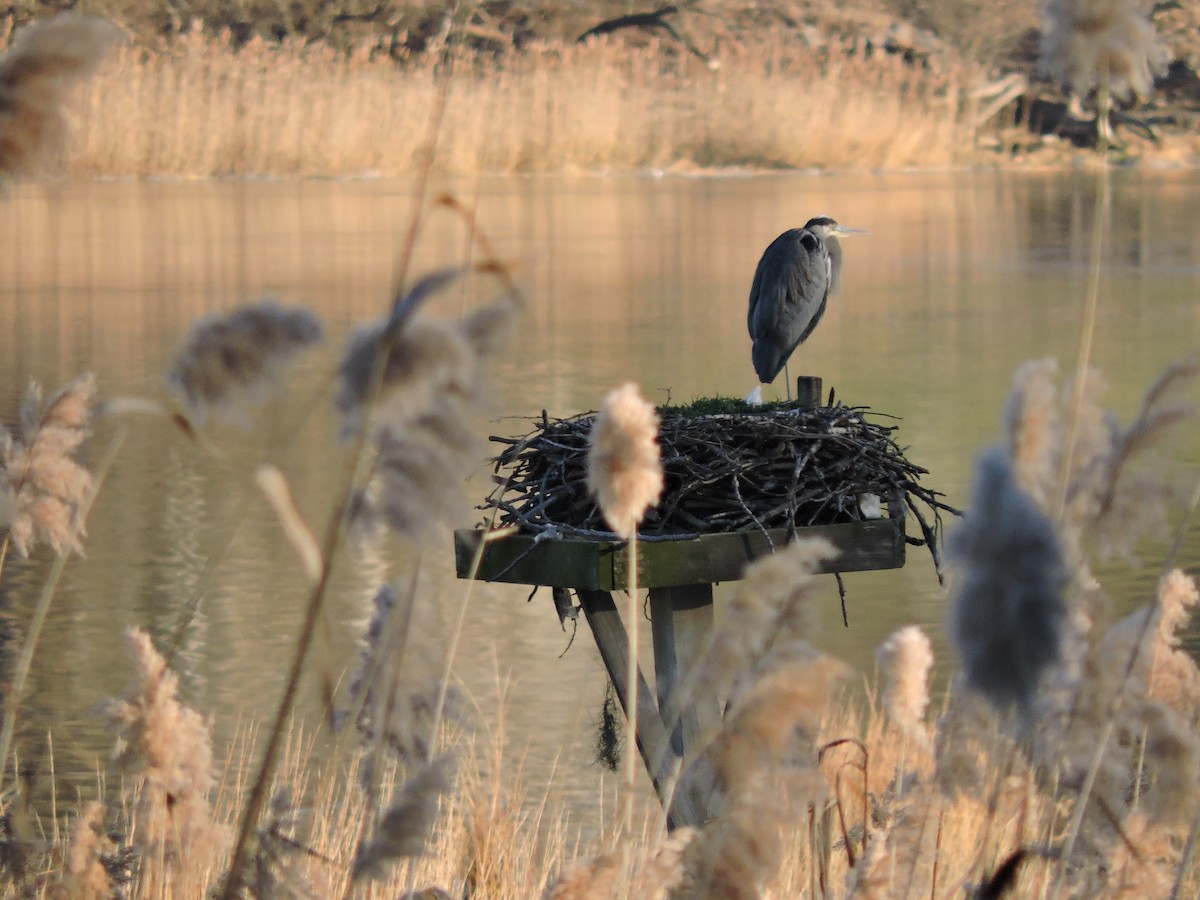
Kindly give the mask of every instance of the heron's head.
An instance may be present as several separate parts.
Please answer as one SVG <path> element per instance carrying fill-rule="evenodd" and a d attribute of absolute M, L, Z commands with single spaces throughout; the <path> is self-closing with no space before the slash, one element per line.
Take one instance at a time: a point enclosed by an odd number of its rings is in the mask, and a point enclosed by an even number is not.
<path fill-rule="evenodd" d="M 822 215 L 811 218 L 803 228 L 816 234 L 820 239 L 825 240 L 831 237 L 843 237 L 854 234 L 869 234 L 869 232 L 862 229 L 848 227 L 840 224 L 831 217 Z"/>

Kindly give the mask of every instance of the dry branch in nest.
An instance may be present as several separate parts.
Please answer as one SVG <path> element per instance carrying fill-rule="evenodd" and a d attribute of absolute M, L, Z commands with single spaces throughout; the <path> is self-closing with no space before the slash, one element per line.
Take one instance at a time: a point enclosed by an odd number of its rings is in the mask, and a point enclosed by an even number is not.
<path fill-rule="evenodd" d="M 867 420 L 867 409 L 839 404 L 802 410 L 788 408 L 705 415 L 686 414 L 677 407 L 660 407 L 661 424 L 659 434 L 666 483 L 660 503 L 648 512 L 638 534 L 641 540 L 680 538 L 706 533 L 803 527 L 860 521 L 871 517 L 867 495 L 878 497 L 895 517 L 912 511 L 923 536 L 908 542 L 929 547 L 940 570 L 937 545 L 942 511 L 958 513 L 940 500 L 943 495 L 919 484 L 926 470 L 910 462 L 892 436 L 896 428 Z M 497 487 L 480 508 L 497 511 L 497 524 L 518 526 L 525 533 L 561 537 L 612 537 L 587 486 L 587 451 L 595 413 L 590 412 L 564 419 L 541 418 L 530 433 L 521 438 L 494 437 L 490 440 L 507 446 L 494 458 Z"/>

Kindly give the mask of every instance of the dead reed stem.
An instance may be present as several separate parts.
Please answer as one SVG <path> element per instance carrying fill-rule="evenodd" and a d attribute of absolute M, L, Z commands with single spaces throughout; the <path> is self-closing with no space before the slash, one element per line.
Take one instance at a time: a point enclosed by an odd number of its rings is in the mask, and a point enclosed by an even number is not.
<path fill-rule="evenodd" d="M 242 813 L 223 895 L 224 900 L 235 900 L 242 885 L 242 872 L 248 855 L 250 839 L 256 828 L 273 774 L 282 737 L 298 692 L 299 680 L 322 612 L 335 557 L 344 542 L 349 524 L 347 513 L 354 486 L 360 484 L 366 471 L 366 450 L 369 440 L 369 428 L 362 427 L 355 440 L 353 469 L 344 494 L 332 516 L 322 548 L 322 566 L 320 575 L 310 594 L 280 703 L 271 727 L 258 772 Z M 428 126 L 426 147 L 418 174 L 418 181 L 413 213 L 397 262 L 394 296 L 399 297 L 406 281 L 412 253 L 422 220 L 422 213 L 429 174 L 432 168 L 443 118 L 450 79 L 448 75 L 443 78 Z M 380 389 L 388 357 L 388 353 L 376 353 L 366 406 L 370 408 Z"/>
<path fill-rule="evenodd" d="M 1104 229 L 1109 213 L 1109 175 L 1106 146 L 1102 143 L 1099 158 L 1099 173 L 1094 206 L 1087 288 L 1071 396 L 1069 405 L 1064 447 L 1059 475 L 1059 492 L 1056 517 L 1060 523 L 1065 515 L 1071 470 L 1078 435 L 1080 414 L 1087 385 L 1087 373 L 1090 365 L 1097 317 L 1101 259 Z"/>

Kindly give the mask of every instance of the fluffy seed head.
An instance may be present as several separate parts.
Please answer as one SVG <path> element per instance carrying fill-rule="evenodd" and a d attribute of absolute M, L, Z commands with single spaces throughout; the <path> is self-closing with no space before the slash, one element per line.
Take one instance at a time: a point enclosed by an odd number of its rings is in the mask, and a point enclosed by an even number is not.
<path fill-rule="evenodd" d="M 38 541 L 43 541 L 60 553 L 82 553 L 83 505 L 92 486 L 92 476 L 72 455 L 89 436 L 90 414 L 96 391 L 95 377 L 89 373 L 68 382 L 43 408 L 39 386 L 31 384 L 22 402 L 20 438 L 15 438 L 4 431 L 0 436 L 0 526 L 7 525 L 15 550 L 27 557 Z"/>
<path fill-rule="evenodd" d="M 317 316 L 306 309 L 284 306 L 273 300 L 264 300 L 226 314 L 213 315 L 198 320 L 191 328 L 168 376 L 169 383 L 180 395 L 197 421 L 202 423 L 210 410 L 218 411 L 228 418 L 245 419 L 247 405 L 262 400 L 278 386 L 288 365 L 301 353 L 322 340 L 323 328 Z"/>
<path fill-rule="evenodd" d="M 0 56 L 0 179 L 31 173 L 61 148 L 67 130 L 63 110 L 65 89 L 73 82 L 92 74 L 120 38 L 119 29 L 103 19 L 73 15 L 61 15 L 30 24 L 19 32 L 7 51 Z"/>
<path fill-rule="evenodd" d="M 950 627 L 952 639 L 961 657 L 968 682 L 1002 709 L 1014 703 L 1025 710 L 1033 699 L 1041 675 L 1059 656 L 1063 630 L 1065 574 L 1059 544 L 1053 525 L 1016 483 L 1011 466 L 1002 449 L 991 449 L 978 460 L 971 509 L 948 543 L 948 557 L 960 570 L 960 582 L 953 601 Z"/>
<path fill-rule="evenodd" d="M 631 536 L 649 508 L 657 502 L 663 490 L 663 473 L 657 435 L 659 420 L 654 408 L 640 394 L 635 384 L 627 383 L 608 394 L 593 424 L 588 459 L 588 480 L 591 491 L 596 497 L 607 522 L 618 535 Z"/>
<path fill-rule="evenodd" d="M 429 764 L 405 783 L 398 796 L 386 812 L 373 839 L 362 848 L 354 863 L 353 872 L 355 878 L 376 877 L 381 874 L 384 863 L 422 855 L 434 831 L 440 798 L 453 788 L 453 757 L 447 754 Z"/>
<path fill-rule="evenodd" d="M 905 730 L 915 734 L 923 733 L 924 716 L 929 700 L 929 676 L 934 660 L 930 640 L 918 626 L 906 626 L 891 635 L 879 649 L 877 654 L 880 667 L 886 674 L 887 682 L 883 699 L 885 709 L 896 724 Z"/>
<path fill-rule="evenodd" d="M 1154 75 L 1164 73 L 1168 58 L 1148 18 L 1146 4 L 1139 0 L 1043 0 L 1041 5 L 1042 41 L 1040 65 L 1047 74 L 1069 85 L 1076 92 L 1082 94 L 1107 82 L 1113 96 L 1127 98 L 1132 92 L 1143 98 L 1152 94 Z"/>

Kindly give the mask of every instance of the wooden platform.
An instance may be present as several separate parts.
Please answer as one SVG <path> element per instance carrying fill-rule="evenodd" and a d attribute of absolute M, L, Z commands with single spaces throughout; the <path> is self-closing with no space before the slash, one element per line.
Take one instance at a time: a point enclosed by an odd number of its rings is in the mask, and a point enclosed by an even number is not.
<path fill-rule="evenodd" d="M 787 529 L 769 532 L 714 533 L 679 540 L 640 540 L 638 551 L 638 585 L 649 590 L 655 678 L 654 692 L 639 669 L 635 694 L 628 682 L 628 634 L 611 592 L 628 587 L 629 559 L 627 543 L 610 539 L 542 538 L 519 534 L 484 542 L 484 532 L 463 529 L 454 533 L 458 577 L 494 581 L 574 590 L 626 716 L 635 695 L 639 710 L 636 743 L 657 794 L 668 809 L 670 827 L 701 824 L 708 818 L 704 794 L 688 791 L 670 794 L 673 777 L 701 736 L 719 725 L 719 710 L 698 708 L 677 709 L 674 700 L 679 681 L 704 651 L 713 622 L 713 583 L 739 580 L 747 563 L 784 546 L 790 538 Z M 796 529 L 797 537 L 820 536 L 830 541 L 840 552 L 822 571 L 843 572 L 900 568 L 905 563 L 904 505 L 898 497 L 889 505 L 896 514 L 890 518 Z"/>
<path fill-rule="evenodd" d="M 520 534 L 487 544 L 476 577 L 480 580 L 580 589 L 609 591 L 627 588 L 629 581 L 629 556 L 626 542 L 601 539 L 562 538 L 542 539 Z M 675 540 L 641 540 L 638 550 L 638 585 L 643 588 L 715 583 L 739 580 L 747 563 L 788 543 L 787 529 L 769 531 L 719 533 Z M 800 537 L 825 537 L 838 551 L 838 557 L 826 565 L 824 572 L 844 572 L 899 568 L 906 562 L 904 533 L 891 518 L 797 529 Z M 463 529 L 455 533 L 456 563 L 459 577 L 468 577 L 483 533 Z"/>
<path fill-rule="evenodd" d="M 705 735 L 714 733 L 720 724 L 720 709 L 695 702 L 681 709 L 675 700 L 681 680 L 706 651 L 713 622 L 713 583 L 740 580 L 748 562 L 785 546 L 791 538 L 823 537 L 839 552 L 821 571 L 838 573 L 897 568 L 905 565 L 905 497 L 899 494 L 888 499 L 889 518 L 770 531 L 752 530 L 665 539 L 643 536 L 638 542 L 638 587 L 648 589 L 653 643 L 655 686 L 653 693 L 639 666 L 635 685 L 629 685 L 629 637 L 611 592 L 628 589 L 630 556 L 626 542 L 604 537 L 593 538 L 519 534 L 488 540 L 482 531 L 464 530 L 455 532 L 456 567 L 460 578 L 552 587 L 565 609 L 571 605 L 563 590 L 574 590 L 626 717 L 635 702 L 638 710 L 636 744 L 671 827 L 704 825 L 711 786 L 702 780 L 675 790 L 678 775 Z M 797 378 L 797 393 L 806 406 L 819 404 L 822 380 L 812 377 Z"/>

